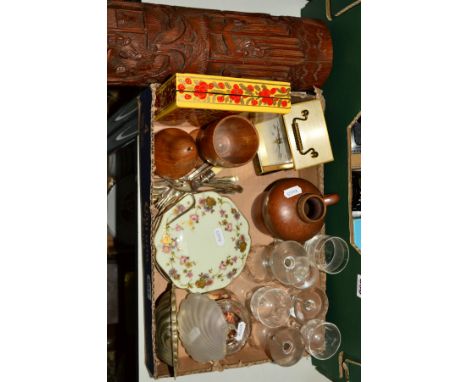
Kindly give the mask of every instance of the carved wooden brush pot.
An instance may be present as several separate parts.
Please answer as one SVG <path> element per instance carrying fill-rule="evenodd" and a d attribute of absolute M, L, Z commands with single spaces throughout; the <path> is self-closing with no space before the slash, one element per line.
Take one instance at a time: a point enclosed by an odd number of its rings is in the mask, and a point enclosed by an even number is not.
<path fill-rule="evenodd" d="M 297 178 L 285 178 L 277 181 L 270 185 L 267 190 L 258 196 L 254 202 L 252 209 L 255 225 L 263 232 L 283 240 L 292 240 L 300 242 L 304 242 L 320 231 L 323 225 L 328 206 L 335 204 L 340 200 L 338 194 L 322 195 L 318 189 L 311 183 L 305 179 Z"/>
<path fill-rule="evenodd" d="M 202 129 L 198 135 L 197 143 L 201 156 L 208 162 L 215 166 L 226 167 L 237 167 L 245 164 L 252 160 L 256 153 L 259 145 L 259 138 L 256 130 L 253 124 L 247 119 L 243 117 L 235 115 L 231 115 L 214 122 L 212 122 Z"/>

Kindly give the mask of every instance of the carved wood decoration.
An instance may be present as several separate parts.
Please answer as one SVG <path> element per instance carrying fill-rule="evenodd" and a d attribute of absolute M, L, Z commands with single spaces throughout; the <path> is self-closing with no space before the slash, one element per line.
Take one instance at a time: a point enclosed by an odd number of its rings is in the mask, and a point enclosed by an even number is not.
<path fill-rule="evenodd" d="M 108 84 L 117 85 L 145 85 L 156 82 L 161 83 L 171 75 L 177 72 L 209 74 L 245 78 L 267 79 L 291 82 L 293 90 L 306 90 L 322 86 L 330 73 L 332 65 L 332 45 L 330 33 L 322 21 L 282 16 L 272 16 L 265 14 L 210 10 L 140 3 L 118 2 L 108 2 L 108 47 L 107 51 L 108 71 Z"/>

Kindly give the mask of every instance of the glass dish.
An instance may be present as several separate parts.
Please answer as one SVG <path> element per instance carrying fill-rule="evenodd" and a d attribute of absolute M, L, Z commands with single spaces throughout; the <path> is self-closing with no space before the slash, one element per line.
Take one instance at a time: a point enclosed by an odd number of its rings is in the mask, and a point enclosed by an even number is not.
<path fill-rule="evenodd" d="M 187 353 L 196 361 L 201 363 L 223 359 L 226 355 L 226 339 L 228 335 L 228 326 L 221 308 L 217 303 L 206 296 L 198 293 L 189 294 L 181 303 L 177 317 L 179 337 Z"/>
<path fill-rule="evenodd" d="M 223 299 L 215 301 L 221 308 L 228 326 L 228 332 L 226 341 L 227 355 L 233 354 L 241 349 L 245 344 L 251 333 L 251 325 L 249 313 L 246 308 L 236 301 L 229 299 Z"/>

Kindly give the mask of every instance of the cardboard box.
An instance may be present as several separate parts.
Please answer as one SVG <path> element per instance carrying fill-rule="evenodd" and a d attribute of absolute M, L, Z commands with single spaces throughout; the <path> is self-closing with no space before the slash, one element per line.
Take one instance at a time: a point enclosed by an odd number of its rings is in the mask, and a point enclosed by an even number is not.
<path fill-rule="evenodd" d="M 154 260 L 155 256 L 152 240 L 155 233 L 154 217 L 151 212 L 151 201 L 153 197 L 150 187 L 156 178 L 153 169 L 154 165 L 152 156 L 153 148 L 153 136 L 158 130 L 168 127 L 154 120 L 154 113 L 155 107 L 151 89 L 147 89 L 141 94 L 139 103 L 140 109 L 139 133 L 140 145 L 139 154 L 140 158 L 139 175 L 141 197 L 142 235 L 142 242 L 144 262 L 144 288 L 145 292 L 144 305 L 145 329 L 145 355 L 147 368 L 154 378 L 172 377 L 173 373 L 169 367 L 158 359 L 156 355 L 156 327 L 153 313 L 157 299 L 168 288 L 168 281 L 157 271 Z M 312 182 L 323 192 L 323 166 L 318 166 L 309 168 L 299 171 L 291 170 L 260 176 L 255 175 L 253 163 L 249 163 L 241 167 L 229 169 L 223 169 L 219 176 L 236 174 L 239 178 L 244 189 L 242 193 L 229 196 L 234 202 L 249 222 L 252 245 L 259 244 L 269 244 L 273 239 L 269 236 L 259 231 L 253 223 L 251 211 L 253 199 L 275 180 L 286 177 L 302 177 Z M 271 361 L 263 349 L 256 348 L 248 344 L 240 351 L 227 357 L 222 361 L 211 363 L 197 363 L 187 355 L 179 340 L 178 345 L 178 364 L 176 372 L 177 376 L 252 365 Z M 188 292 L 177 288 L 176 297 L 178 306 Z M 225 289 L 234 290 L 241 277 L 239 276 Z M 191 131 L 191 126 L 187 123 L 176 126 L 187 131 Z M 325 288 L 325 274 L 321 274 L 319 282 L 321 287 Z"/>
<path fill-rule="evenodd" d="M 270 113 L 285 114 L 289 112 L 291 106 L 290 83 L 286 82 L 248 79 L 197 74 L 177 73 L 157 89 L 156 94 L 157 109 L 154 119 L 165 124 L 175 125 L 187 122 L 194 126 L 202 126 L 213 120 L 221 118 L 229 114 L 241 112 Z"/>

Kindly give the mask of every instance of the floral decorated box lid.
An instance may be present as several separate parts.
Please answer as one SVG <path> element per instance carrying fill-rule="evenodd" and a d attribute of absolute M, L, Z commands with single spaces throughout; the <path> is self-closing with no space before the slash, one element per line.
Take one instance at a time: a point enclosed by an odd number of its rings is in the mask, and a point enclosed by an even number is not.
<path fill-rule="evenodd" d="M 214 192 L 204 192 L 196 195 L 188 195 L 165 214 L 157 231 L 154 240 L 156 251 L 156 260 L 160 268 L 171 280 L 177 287 L 201 293 L 223 288 L 229 284 L 242 270 L 249 252 L 251 243 L 248 223 L 231 200 Z"/>
<path fill-rule="evenodd" d="M 157 110 L 154 119 L 163 121 L 168 115 L 180 108 L 217 110 L 237 112 L 261 112 L 283 114 L 289 113 L 291 107 L 290 86 L 289 82 L 248 79 L 197 74 L 177 73 L 156 90 L 156 106 Z"/>

